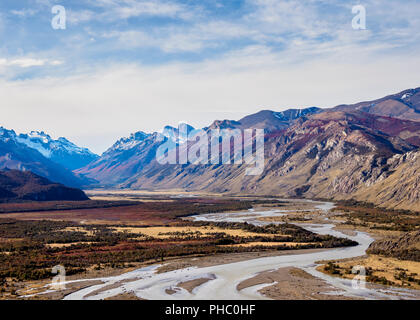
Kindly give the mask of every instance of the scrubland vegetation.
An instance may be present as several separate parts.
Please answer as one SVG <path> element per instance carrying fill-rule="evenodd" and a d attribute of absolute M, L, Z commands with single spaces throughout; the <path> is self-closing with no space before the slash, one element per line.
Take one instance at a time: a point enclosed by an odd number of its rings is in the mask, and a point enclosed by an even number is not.
<path fill-rule="evenodd" d="M 360 227 L 366 227 L 374 230 L 395 231 L 408 232 L 418 230 L 420 230 L 420 212 L 416 212 L 401 210 L 390 210 L 374 207 L 373 205 L 356 203 L 349 201 L 342 201 L 333 210 L 335 211 L 344 212 L 344 216 L 347 220 L 344 224 Z"/>
<path fill-rule="evenodd" d="M 158 202 L 148 202 L 134 204 L 142 212 L 153 212 L 153 218 L 157 219 L 162 218 L 161 227 L 162 231 L 152 237 L 145 231 L 152 227 L 146 225 L 139 227 L 134 220 L 121 227 L 121 224 L 81 224 L 77 221 L 31 220 L 20 220 L 0 217 L 0 282 L 34 280 L 52 278 L 51 267 L 58 265 L 66 266 L 67 275 L 82 273 L 90 268 L 100 269 L 105 267 L 123 268 L 137 262 L 152 262 L 163 261 L 168 258 L 195 255 L 210 255 L 220 253 L 247 252 L 270 250 L 284 250 L 314 248 L 325 248 L 356 245 L 353 241 L 327 236 L 320 236 L 294 225 L 288 224 L 259 227 L 244 223 L 215 223 L 184 221 L 178 218 L 188 215 L 250 209 L 253 205 L 262 203 L 266 200 L 251 201 L 185 199 L 168 203 Z M 232 245 L 254 242 L 260 244 L 240 247 Z M 272 246 L 273 242 L 278 242 L 279 246 Z M 270 242 L 270 246 L 261 245 Z"/>
<path fill-rule="evenodd" d="M 389 259 L 374 255 L 367 258 L 362 258 L 351 261 L 331 261 L 321 267 L 321 271 L 331 275 L 351 279 L 361 272 L 359 270 L 353 274 L 353 267 L 356 265 L 361 265 L 365 267 L 365 271 L 366 281 L 377 284 L 392 286 L 408 287 L 409 288 L 420 289 L 420 278 L 419 274 L 420 268 L 420 263 L 403 261 L 396 259 Z"/>

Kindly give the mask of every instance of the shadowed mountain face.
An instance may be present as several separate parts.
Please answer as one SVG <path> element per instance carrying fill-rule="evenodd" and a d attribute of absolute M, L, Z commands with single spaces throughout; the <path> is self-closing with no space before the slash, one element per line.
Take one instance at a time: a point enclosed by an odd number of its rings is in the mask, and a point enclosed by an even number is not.
<path fill-rule="evenodd" d="M 129 179 L 140 172 L 155 159 L 157 148 L 166 140 L 160 140 L 157 133 L 149 135 L 140 132 L 132 135 L 130 138 L 124 138 L 120 140 L 109 149 L 97 160 L 85 167 L 75 171 L 78 174 L 96 180 L 102 185 L 111 186 L 115 186 Z"/>
<path fill-rule="evenodd" d="M 156 149 L 168 139 L 174 138 L 168 132 L 174 133 L 173 128 L 166 128 L 163 133 L 167 136 L 159 140 L 160 133 L 134 135 L 121 145 L 117 144 L 106 152 L 101 158 L 76 172 L 97 180 L 99 185 L 138 189 L 160 189 L 181 188 L 192 191 L 206 191 L 223 193 L 271 195 L 290 197 L 349 199 L 372 202 L 390 208 L 420 210 L 419 178 L 420 172 L 420 122 L 402 118 L 416 118 L 418 107 L 418 89 L 410 90 L 369 103 L 362 103 L 351 106 L 341 106 L 331 109 L 310 108 L 302 110 L 288 110 L 283 112 L 263 111 L 246 117 L 238 121 L 231 120 L 215 121 L 206 129 L 242 129 L 252 128 L 265 130 L 265 167 L 263 173 L 257 176 L 245 176 L 245 170 L 249 165 L 195 165 L 191 164 L 177 165 L 161 165 L 156 160 Z M 408 112 L 401 112 L 400 104 L 404 105 Z"/>
<path fill-rule="evenodd" d="M 6 171 L 0 171 L 0 201 L 17 201 L 21 200 L 36 201 L 77 201 L 88 200 L 88 198 L 83 191 L 74 188 L 70 188 L 60 184 L 54 183 L 45 178 L 39 176 L 31 172 L 26 172 L 15 170 L 8 170 Z"/>

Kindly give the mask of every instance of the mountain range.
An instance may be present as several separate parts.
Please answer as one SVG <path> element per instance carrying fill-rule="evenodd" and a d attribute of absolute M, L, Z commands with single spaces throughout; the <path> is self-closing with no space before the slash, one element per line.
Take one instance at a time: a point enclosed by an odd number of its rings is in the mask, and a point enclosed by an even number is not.
<path fill-rule="evenodd" d="M 90 182 L 82 177 L 76 175 L 71 171 L 86 165 L 99 157 L 91 152 L 87 149 L 79 147 L 64 138 L 60 138 L 55 140 L 43 132 L 38 132 L 34 131 L 28 134 L 21 134 L 17 135 L 14 130 L 10 130 L 0 127 L 0 170 L 5 169 L 15 169 L 23 171 L 31 171 L 39 175 L 47 178 L 53 181 L 62 183 L 70 186 L 79 187 Z"/>
<path fill-rule="evenodd" d="M 389 208 L 420 211 L 420 88 L 408 90 L 376 100 L 324 109 L 314 107 L 303 109 L 291 109 L 280 112 L 264 110 L 237 120 L 216 120 L 204 129 L 265 129 L 265 165 L 263 173 L 258 176 L 245 176 L 246 165 L 195 165 L 191 164 L 173 165 L 160 165 L 156 159 L 156 152 L 163 143 L 171 141 L 186 145 L 187 149 L 194 145 L 178 129 L 168 126 L 160 133 L 147 133 L 140 131 L 118 141 L 99 157 L 74 146 L 75 153 L 65 152 L 66 157 L 53 156 L 50 143 L 43 144 L 44 149 L 34 148 L 33 142 L 25 144 L 22 136 L 3 143 L 5 134 L 0 129 L 0 168 L 15 163 L 15 168 L 37 169 L 39 174 L 56 175 L 56 166 L 63 168 L 62 175 L 70 174 L 81 185 L 114 188 L 151 189 L 183 189 L 193 191 L 205 191 L 232 194 L 251 194 L 314 198 L 343 199 L 354 199 L 373 203 Z M 4 154 L 5 145 L 11 150 L 23 148 L 34 150 L 25 158 L 16 151 Z M 184 123 L 184 132 L 194 132 L 194 128 Z M 78 160 L 71 160 L 66 154 L 78 154 Z M 65 145 L 63 137 L 55 142 Z M 34 137 L 41 134 L 35 132 Z"/>
<path fill-rule="evenodd" d="M 334 108 L 335 110 L 348 111 L 354 111 L 356 110 L 378 115 L 398 118 L 408 120 L 420 121 L 420 87 L 415 89 L 409 89 L 399 93 L 387 96 L 377 100 L 359 103 L 351 105 L 341 105 Z"/>

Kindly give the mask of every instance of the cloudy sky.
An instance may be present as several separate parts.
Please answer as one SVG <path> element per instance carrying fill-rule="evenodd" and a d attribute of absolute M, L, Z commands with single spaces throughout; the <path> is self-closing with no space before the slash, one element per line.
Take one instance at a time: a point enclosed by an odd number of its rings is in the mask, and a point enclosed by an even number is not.
<path fill-rule="evenodd" d="M 280 111 L 288 108 L 313 106 L 326 107 L 376 98 L 420 85 L 420 0 L 414 0 L 219 0 L 0 0 L 0 96 L 1 114 L 0 125 L 20 132 L 43 130 L 55 137 L 63 136 L 100 154 L 117 139 L 137 131 L 158 131 L 166 124 L 176 125 L 180 120 L 201 128 L 216 119 L 238 119 L 247 114 L 266 109 Z M 367 11 L 367 30 L 352 29 L 352 6 L 362 4 Z M 51 10 L 56 4 L 66 8 L 66 30 L 56 30 L 50 25 L 54 15 Z"/>

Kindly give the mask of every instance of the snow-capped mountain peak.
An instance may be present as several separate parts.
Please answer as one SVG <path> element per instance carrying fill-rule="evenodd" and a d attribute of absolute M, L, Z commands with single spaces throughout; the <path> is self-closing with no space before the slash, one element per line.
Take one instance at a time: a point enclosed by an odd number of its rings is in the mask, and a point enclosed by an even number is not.
<path fill-rule="evenodd" d="M 1 126 L 0 127 L 0 139 L 5 140 L 3 139 L 8 139 L 13 138 L 13 140 L 16 136 L 16 134 L 14 130 L 9 130 Z"/>
<path fill-rule="evenodd" d="M 38 151 L 39 152 L 44 156 L 48 158 L 51 158 L 52 154 L 52 150 L 48 147 L 49 141 L 50 143 L 51 138 L 43 133 L 33 131 L 28 134 L 21 134 L 15 138 L 20 143 L 24 144 L 29 147 Z"/>
<path fill-rule="evenodd" d="M 142 142 L 148 137 L 150 136 L 150 135 L 142 131 L 137 131 L 139 132 L 133 133 L 128 137 L 122 138 L 115 143 L 112 147 L 107 150 L 104 154 L 111 153 L 109 152 L 123 151 L 131 149 L 135 147 Z"/>
<path fill-rule="evenodd" d="M 170 126 L 165 126 L 161 134 L 170 140 L 171 140 L 176 143 L 183 143 L 187 141 L 188 140 L 188 136 L 196 130 L 195 128 L 188 124 L 184 123 L 180 123 L 178 127 L 179 128 L 177 128 Z"/>
<path fill-rule="evenodd" d="M 414 94 L 411 93 L 407 93 L 405 94 L 400 98 L 403 100 L 405 100 L 409 98 Z"/>
<path fill-rule="evenodd" d="M 56 140 L 52 139 L 51 136 L 42 131 L 32 131 L 27 134 L 21 134 L 17 137 L 17 141 L 26 145 L 31 148 L 35 149 L 48 158 L 52 157 L 54 152 L 63 152 L 71 154 L 90 155 L 90 156 L 95 155 L 86 148 L 79 147 L 65 138 L 61 137 Z"/>
<path fill-rule="evenodd" d="M 88 149 L 79 147 L 65 138 L 62 137 L 56 140 L 55 140 L 49 135 L 43 131 L 32 131 L 26 134 L 24 133 L 18 135 L 12 130 L 8 130 L 2 127 L 0 129 L 0 138 L 4 141 L 12 140 L 16 143 L 24 145 L 29 148 L 37 150 L 43 156 L 72 170 L 85 165 L 99 157 Z"/>
<path fill-rule="evenodd" d="M 32 131 L 26 135 L 32 139 L 36 139 L 42 141 L 43 143 L 47 143 L 51 141 L 52 140 L 50 136 L 43 131 L 39 132 L 40 131 Z M 21 134 L 22 136 L 25 134 Z"/>

